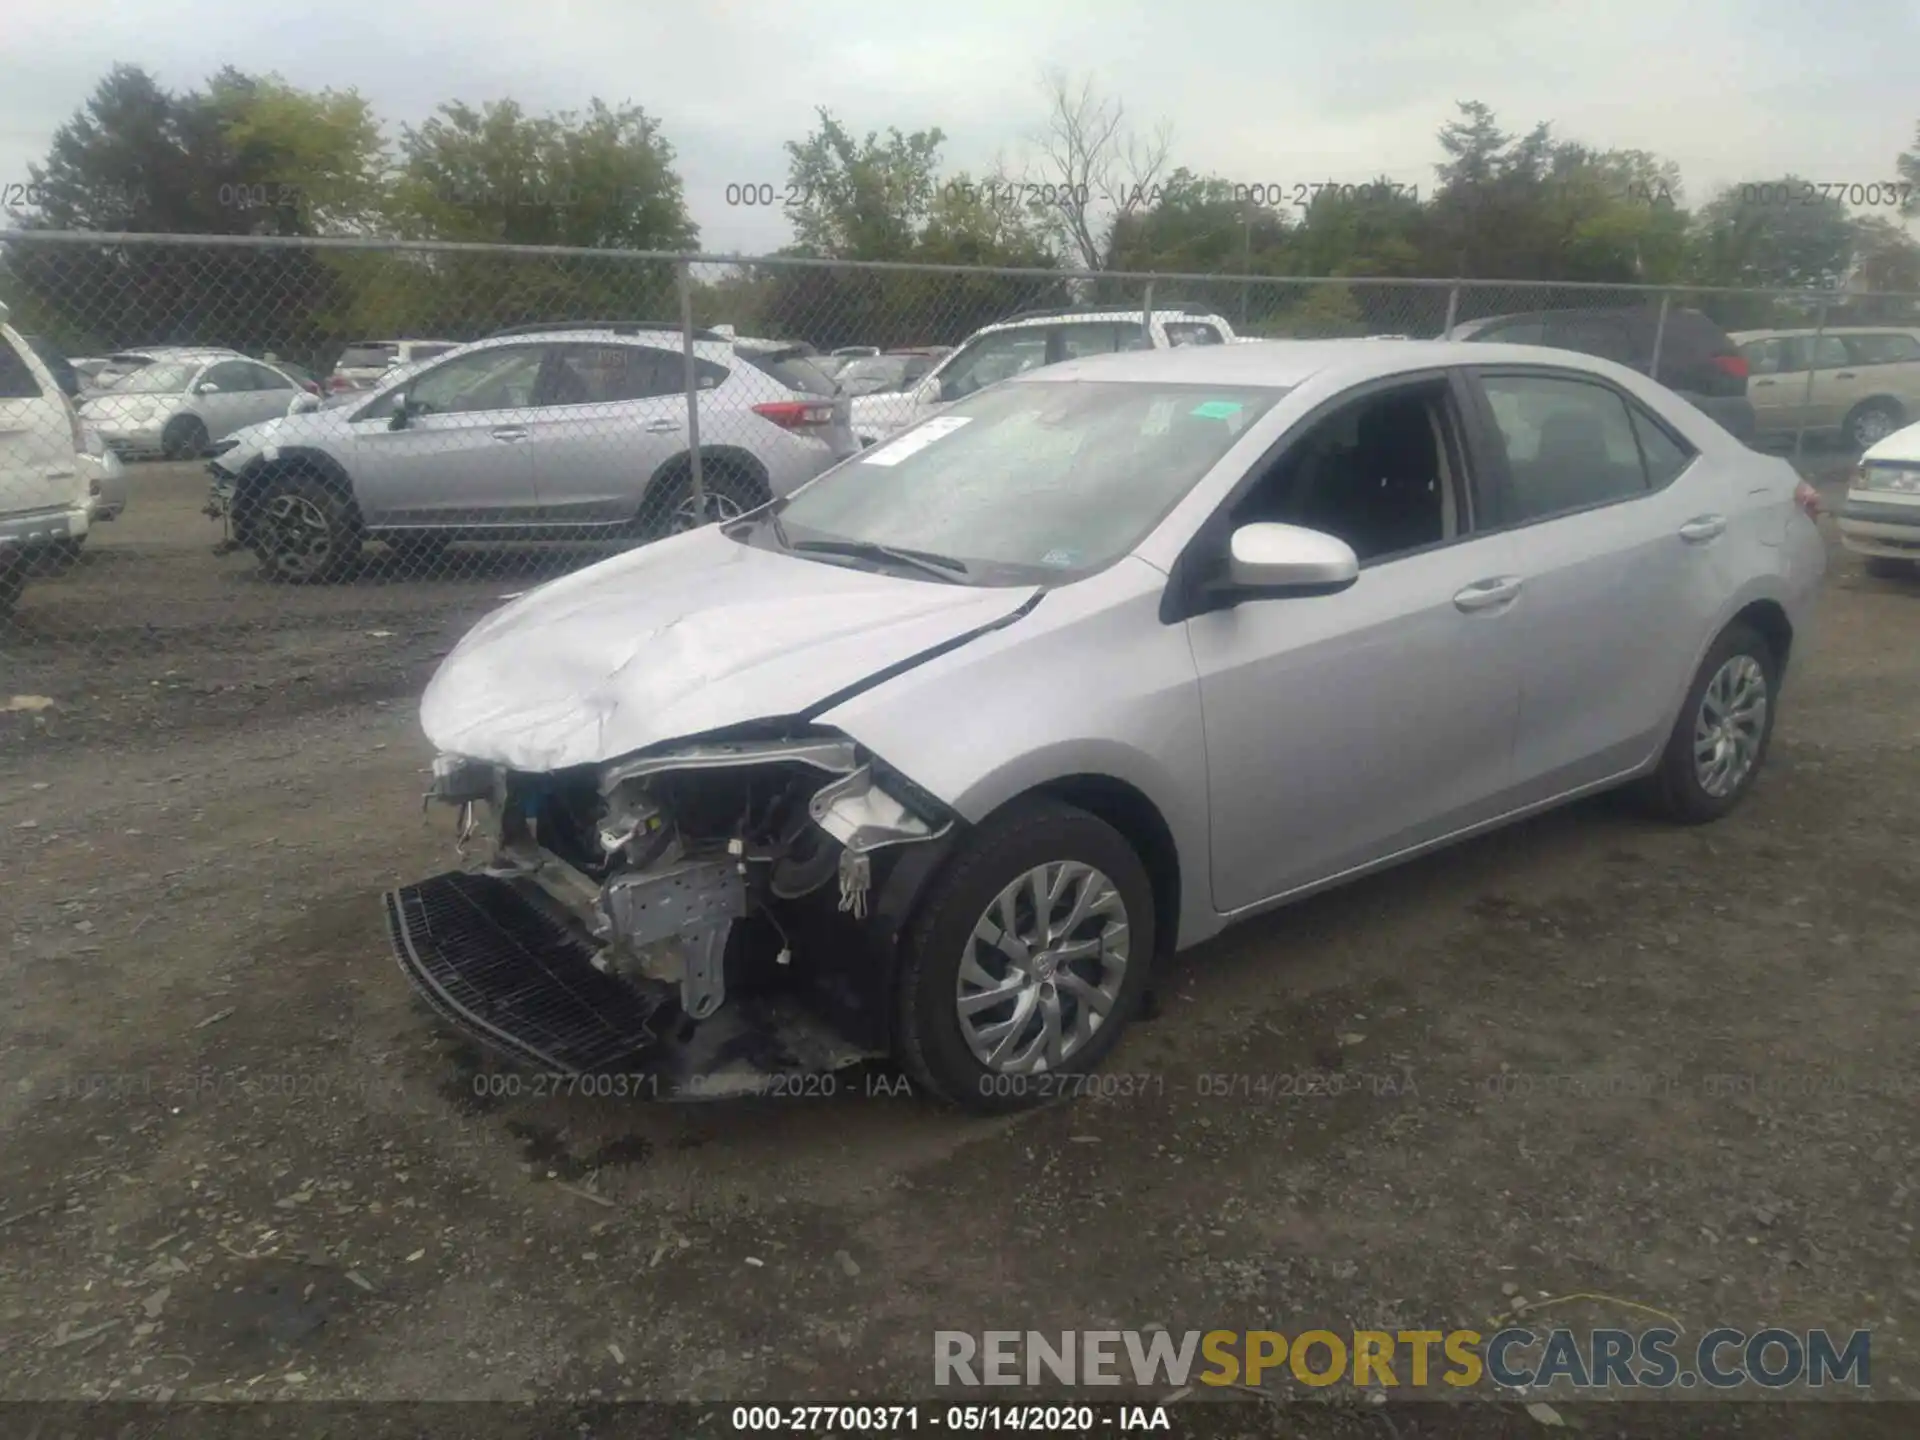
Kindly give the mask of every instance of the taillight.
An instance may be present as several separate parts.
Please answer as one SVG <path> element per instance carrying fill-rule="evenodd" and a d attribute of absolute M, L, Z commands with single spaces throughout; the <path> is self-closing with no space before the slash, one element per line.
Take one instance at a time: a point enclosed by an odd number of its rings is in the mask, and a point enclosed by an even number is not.
<path fill-rule="evenodd" d="M 1795 505 L 1812 520 L 1817 520 L 1821 512 L 1821 504 L 1818 491 L 1808 481 L 1802 480 L 1797 485 L 1793 496 Z"/>
<path fill-rule="evenodd" d="M 788 430 L 793 430 L 832 425 L 835 417 L 835 406 L 832 402 L 782 401 L 757 404 L 752 407 L 754 413 Z"/>
<path fill-rule="evenodd" d="M 1711 357 L 1711 362 L 1715 367 L 1731 377 L 1744 381 L 1750 378 L 1750 365 L 1743 355 L 1732 353 L 1730 354 L 1717 354 Z"/>

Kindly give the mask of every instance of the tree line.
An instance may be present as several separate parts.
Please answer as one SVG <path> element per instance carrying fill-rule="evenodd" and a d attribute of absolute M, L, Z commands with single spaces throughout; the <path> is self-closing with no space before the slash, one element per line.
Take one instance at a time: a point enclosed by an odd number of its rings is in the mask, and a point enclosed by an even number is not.
<path fill-rule="evenodd" d="M 1838 319 L 1910 318 L 1902 308 L 1843 298 L 1848 289 L 1920 290 L 1920 251 L 1899 221 L 1920 212 L 1920 133 L 1885 175 L 1838 184 L 1785 175 L 1757 177 L 1689 207 L 1676 166 L 1647 151 L 1604 149 L 1556 135 L 1548 122 L 1509 131 L 1487 105 L 1466 101 L 1437 131 L 1442 157 L 1430 184 L 1320 182 L 1296 175 L 1250 184 L 1179 165 L 1168 126 L 1138 127 L 1122 101 L 1056 73 L 1044 79 L 1045 120 L 1019 162 L 980 175 L 946 169 L 940 128 L 856 134 L 826 108 L 808 135 L 785 145 L 788 181 L 779 194 L 794 240 L 779 254 L 823 261 L 892 261 L 1037 273 L 956 275 L 745 265 L 701 273 L 693 301 L 697 320 L 821 344 L 950 343 L 1014 308 L 1067 301 L 1140 302 L 1139 282 L 1101 278 L 1116 272 L 1339 278 L 1337 287 L 1187 283 L 1180 296 L 1223 310 L 1254 333 L 1335 333 L 1436 327 L 1445 292 L 1416 297 L 1365 280 L 1411 276 L 1834 291 Z M 328 363 L 346 340 L 373 334 L 471 338 L 513 323 L 582 318 L 677 319 L 673 267 L 589 252 L 696 249 L 700 238 L 661 122 L 639 106 L 592 100 L 584 110 L 533 115 L 512 101 L 443 104 L 424 122 L 390 132 L 354 90 L 309 90 L 226 67 L 194 91 L 169 92 L 138 66 L 116 66 L 53 138 L 45 161 L 5 192 L 11 223 L 24 229 L 295 237 L 350 236 L 568 247 L 581 255 L 529 258 L 470 252 L 9 245 L 0 284 L 19 321 L 77 349 L 192 340 Z M 1795 308 L 1727 298 L 1701 301 L 1731 327 L 1789 319 Z"/>

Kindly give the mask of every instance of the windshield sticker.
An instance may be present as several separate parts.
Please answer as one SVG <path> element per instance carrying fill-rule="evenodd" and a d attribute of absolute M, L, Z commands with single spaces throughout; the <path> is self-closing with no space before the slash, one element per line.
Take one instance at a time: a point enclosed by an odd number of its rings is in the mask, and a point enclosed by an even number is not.
<path fill-rule="evenodd" d="M 1041 558 L 1041 563 L 1051 567 L 1071 568 L 1080 562 L 1080 551 L 1063 548 L 1054 548 L 1045 553 Z"/>
<path fill-rule="evenodd" d="M 893 466 L 969 423 L 972 417 L 964 416 L 943 416 L 930 419 L 899 439 L 877 448 L 861 456 L 860 463 L 872 465 Z"/>
<path fill-rule="evenodd" d="M 1240 403 L 1215 400 L 1206 402 L 1193 409 L 1190 413 L 1194 418 L 1215 419 L 1232 419 L 1240 415 L 1244 407 Z"/>

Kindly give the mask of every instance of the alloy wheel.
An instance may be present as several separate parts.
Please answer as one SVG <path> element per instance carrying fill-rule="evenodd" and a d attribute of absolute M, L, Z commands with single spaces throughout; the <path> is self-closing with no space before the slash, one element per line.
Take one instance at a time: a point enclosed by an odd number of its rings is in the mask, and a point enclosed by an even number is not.
<path fill-rule="evenodd" d="M 1753 771 L 1765 731 L 1769 703 L 1765 670 L 1752 655 L 1737 654 L 1727 659 L 1715 673 L 1703 695 L 1694 726 L 1695 775 L 1704 793 L 1720 800 L 1736 791 Z"/>
<path fill-rule="evenodd" d="M 984 911 L 967 942 L 958 973 L 956 1007 L 961 1032 L 975 1059 L 993 1073 L 1022 1075 L 1059 1069 L 1090 1042 L 1118 1002 L 1129 959 L 1129 918 L 1119 890 L 1101 870 L 1074 860 L 1037 865 L 1010 882 Z"/>
<path fill-rule="evenodd" d="M 333 556 L 333 538 L 329 520 L 319 506 L 305 496 L 285 493 L 271 497 L 262 508 L 255 524 L 277 569 L 284 575 L 307 578 L 322 573 Z"/>

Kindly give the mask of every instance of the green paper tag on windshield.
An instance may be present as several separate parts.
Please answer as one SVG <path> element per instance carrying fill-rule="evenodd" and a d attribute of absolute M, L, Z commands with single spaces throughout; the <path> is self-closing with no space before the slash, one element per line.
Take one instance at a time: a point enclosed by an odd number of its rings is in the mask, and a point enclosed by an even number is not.
<path fill-rule="evenodd" d="M 1214 419 L 1228 419 L 1239 414 L 1245 408 L 1239 403 L 1215 400 L 1206 402 L 1193 409 L 1190 413 L 1192 417 Z"/>

